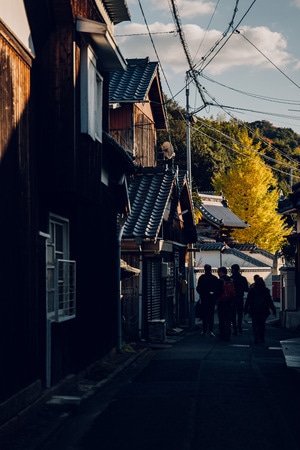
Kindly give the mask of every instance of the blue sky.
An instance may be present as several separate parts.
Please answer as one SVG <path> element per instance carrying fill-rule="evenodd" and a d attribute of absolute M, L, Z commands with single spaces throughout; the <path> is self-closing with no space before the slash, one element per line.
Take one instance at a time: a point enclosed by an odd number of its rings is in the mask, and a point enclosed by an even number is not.
<path fill-rule="evenodd" d="M 194 66 L 199 73 L 198 78 L 206 104 L 205 109 L 201 96 L 193 83 L 190 84 L 189 103 L 191 112 L 201 110 L 196 114 L 201 117 L 221 117 L 228 121 L 231 117 L 244 121 L 269 120 L 274 126 L 291 128 L 300 134 L 300 7 L 300 0 L 212 0 L 177 0 L 176 4 L 183 35 Z M 161 79 L 164 93 L 170 98 L 174 98 L 181 106 L 186 107 L 186 77 L 189 67 L 179 35 L 176 30 L 169 0 L 127 0 L 132 21 L 115 26 L 115 35 L 118 46 L 125 58 L 140 58 L 149 57 L 151 61 L 159 61 Z M 233 27 L 237 32 L 232 33 L 231 21 Z"/>

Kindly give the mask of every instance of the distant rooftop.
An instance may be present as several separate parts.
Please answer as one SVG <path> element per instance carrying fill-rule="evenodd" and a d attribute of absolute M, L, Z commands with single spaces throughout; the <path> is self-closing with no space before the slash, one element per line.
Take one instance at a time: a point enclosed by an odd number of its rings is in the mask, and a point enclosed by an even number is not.
<path fill-rule="evenodd" d="M 217 195 L 198 193 L 201 200 L 201 205 L 197 206 L 202 214 L 204 220 L 205 219 L 209 222 L 219 227 L 241 228 L 245 228 L 249 226 L 249 225 L 240 219 L 237 215 L 232 212 L 228 206 L 226 199 L 222 196 L 217 196 Z"/>

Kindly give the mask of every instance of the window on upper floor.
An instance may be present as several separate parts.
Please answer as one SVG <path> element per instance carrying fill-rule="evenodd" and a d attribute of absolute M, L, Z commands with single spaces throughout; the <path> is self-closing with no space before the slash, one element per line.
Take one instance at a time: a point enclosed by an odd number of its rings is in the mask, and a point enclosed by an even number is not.
<path fill-rule="evenodd" d="M 103 79 L 97 69 L 97 57 L 90 46 L 86 46 L 82 48 L 80 65 L 81 85 L 81 133 L 87 133 L 94 140 L 102 141 L 102 125 L 103 103 Z"/>

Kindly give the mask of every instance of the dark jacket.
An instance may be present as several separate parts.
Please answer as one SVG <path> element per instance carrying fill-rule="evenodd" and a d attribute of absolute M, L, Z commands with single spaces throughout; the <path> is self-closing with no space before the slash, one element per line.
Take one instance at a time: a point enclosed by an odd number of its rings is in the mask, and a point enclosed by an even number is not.
<path fill-rule="evenodd" d="M 245 293 L 249 291 L 248 283 L 247 279 L 238 272 L 237 273 L 233 273 L 231 277 L 232 278 L 234 282 L 235 288 L 236 297 L 243 297 Z"/>
<path fill-rule="evenodd" d="M 199 277 L 196 289 L 200 297 L 201 301 L 205 302 L 206 301 L 212 301 L 216 302 L 216 300 L 219 294 L 219 281 L 217 277 L 211 273 L 205 273 Z"/>
<path fill-rule="evenodd" d="M 267 287 L 263 287 L 252 285 L 249 290 L 245 304 L 244 313 L 252 316 L 256 315 L 268 317 L 270 314 L 270 309 L 276 316 L 276 310 L 275 306 L 271 297 L 270 291 Z"/>

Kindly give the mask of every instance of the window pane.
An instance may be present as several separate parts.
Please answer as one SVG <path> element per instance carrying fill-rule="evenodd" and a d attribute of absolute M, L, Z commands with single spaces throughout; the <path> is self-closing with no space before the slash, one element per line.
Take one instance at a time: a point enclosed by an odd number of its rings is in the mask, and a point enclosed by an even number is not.
<path fill-rule="evenodd" d="M 56 224 L 55 229 L 55 248 L 56 252 L 63 254 L 63 226 L 59 224 Z"/>

